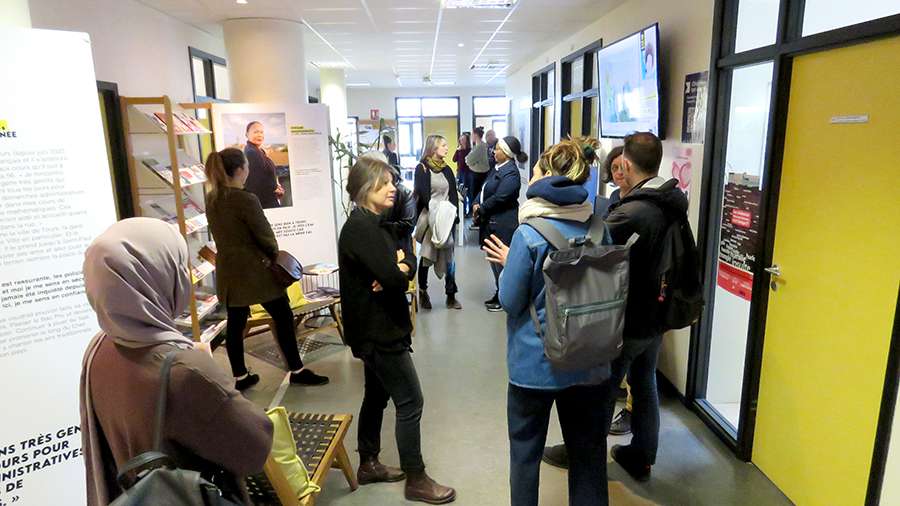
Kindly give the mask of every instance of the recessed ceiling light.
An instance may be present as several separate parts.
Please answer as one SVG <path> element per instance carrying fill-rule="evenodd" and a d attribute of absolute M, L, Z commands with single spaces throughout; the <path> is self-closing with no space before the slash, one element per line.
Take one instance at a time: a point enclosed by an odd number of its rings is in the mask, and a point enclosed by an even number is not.
<path fill-rule="evenodd" d="M 465 46 L 465 44 L 461 42 L 462 43 L 458 43 L 457 46 L 461 48 Z"/>
<path fill-rule="evenodd" d="M 236 0 L 237 5 L 238 4 L 242 4 L 243 5 L 248 4 L 248 0 Z"/>

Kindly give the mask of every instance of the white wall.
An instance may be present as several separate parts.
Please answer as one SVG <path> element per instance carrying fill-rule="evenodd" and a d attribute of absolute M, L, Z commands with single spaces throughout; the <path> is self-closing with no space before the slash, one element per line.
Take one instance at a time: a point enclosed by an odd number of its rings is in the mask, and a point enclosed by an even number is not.
<path fill-rule="evenodd" d="M 481 88 L 471 87 L 440 87 L 418 88 L 348 88 L 348 115 L 357 116 L 362 120 L 368 120 L 370 109 L 380 109 L 382 117 L 388 119 L 396 119 L 395 97 L 420 97 L 438 96 L 453 97 L 458 96 L 460 100 L 460 131 L 470 131 L 473 119 L 472 100 L 473 96 L 501 96 L 506 93 L 503 87 L 485 87 Z"/>
<path fill-rule="evenodd" d="M 86 32 L 90 34 L 97 80 L 117 82 L 120 94 L 127 96 L 152 96 L 166 94 L 177 101 L 189 101 L 193 99 L 188 48 L 190 46 L 221 57 L 226 58 L 224 40 L 220 33 L 209 33 L 132 0 L 93 0 L 89 2 L 66 0 L 30 0 L 32 27 L 39 28 Z M 64 86 L 64 76 L 60 76 L 60 85 Z"/>
<path fill-rule="evenodd" d="M 556 61 L 556 74 L 557 106 L 555 110 L 555 137 L 559 137 L 560 125 L 561 67 L 560 60 L 573 52 L 602 38 L 605 44 L 614 42 L 655 22 L 659 22 L 660 28 L 661 62 L 666 81 L 663 86 L 668 100 L 664 156 L 660 175 L 668 176 L 675 150 L 681 148 L 682 92 L 685 74 L 708 70 L 712 35 L 713 0 L 629 0 L 571 37 L 521 66 L 507 78 L 506 95 L 512 99 L 512 119 L 522 121 L 530 117 L 532 74 Z M 659 368 L 682 393 L 686 391 L 689 341 L 689 331 L 683 330 L 671 333 L 664 339 Z M 699 214 L 702 145 L 690 145 L 693 150 L 689 217 L 696 233 Z M 610 149 L 613 145 L 612 140 L 604 140 L 604 149 Z M 513 124 L 510 131 L 518 133 L 520 125 Z M 523 145 L 530 145 L 529 139 L 524 138 Z M 531 130 L 526 126 L 523 130 L 528 134 Z"/>

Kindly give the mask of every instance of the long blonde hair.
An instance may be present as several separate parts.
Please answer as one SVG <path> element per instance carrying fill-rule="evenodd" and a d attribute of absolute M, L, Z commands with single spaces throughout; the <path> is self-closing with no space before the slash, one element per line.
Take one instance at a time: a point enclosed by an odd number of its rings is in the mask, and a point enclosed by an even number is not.
<path fill-rule="evenodd" d="M 241 150 L 234 148 L 227 148 L 221 151 L 213 151 L 207 158 L 205 164 L 205 169 L 209 191 L 210 195 L 214 197 L 224 188 L 228 186 L 229 178 L 234 177 L 236 171 L 247 163 L 247 159 Z"/>
<path fill-rule="evenodd" d="M 441 141 L 446 142 L 446 138 L 441 135 L 436 134 L 432 134 L 427 136 L 420 162 L 424 163 L 429 160 L 434 160 L 438 147 Z"/>
<path fill-rule="evenodd" d="M 584 183 L 590 177 L 590 166 L 597 161 L 597 153 L 600 145 L 598 140 L 594 138 L 584 137 L 573 138 L 569 137 L 550 147 L 542 154 L 538 162 L 538 166 L 543 172 L 553 175 L 564 176 L 578 183 Z"/>

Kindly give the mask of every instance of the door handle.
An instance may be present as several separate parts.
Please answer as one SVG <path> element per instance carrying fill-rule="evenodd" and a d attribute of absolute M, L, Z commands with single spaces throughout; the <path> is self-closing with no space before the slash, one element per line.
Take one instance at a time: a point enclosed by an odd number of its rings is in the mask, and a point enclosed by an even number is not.
<path fill-rule="evenodd" d="M 770 282 L 770 288 L 774 291 L 778 291 L 778 285 L 777 278 L 781 277 L 782 273 L 779 265 L 773 263 L 773 265 L 763 270 L 771 275 Z"/>

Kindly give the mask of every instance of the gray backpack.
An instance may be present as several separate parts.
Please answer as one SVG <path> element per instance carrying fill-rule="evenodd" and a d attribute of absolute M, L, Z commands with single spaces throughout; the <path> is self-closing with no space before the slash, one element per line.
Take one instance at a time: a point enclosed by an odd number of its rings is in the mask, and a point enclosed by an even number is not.
<path fill-rule="evenodd" d="M 534 304 L 530 305 L 531 316 L 537 332 L 543 341 L 545 354 L 553 367 L 565 371 L 584 370 L 610 363 L 620 355 L 623 343 L 623 331 L 629 279 L 629 249 L 639 237 L 635 233 L 625 245 L 613 245 L 604 222 L 595 216 L 587 236 L 569 240 L 546 218 L 532 218 L 524 222 L 543 236 L 555 250 L 548 254 L 542 267 L 545 286 L 546 320 L 546 333 L 542 329 Z"/>

